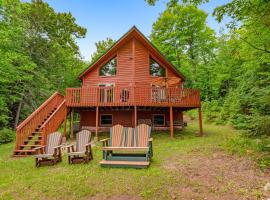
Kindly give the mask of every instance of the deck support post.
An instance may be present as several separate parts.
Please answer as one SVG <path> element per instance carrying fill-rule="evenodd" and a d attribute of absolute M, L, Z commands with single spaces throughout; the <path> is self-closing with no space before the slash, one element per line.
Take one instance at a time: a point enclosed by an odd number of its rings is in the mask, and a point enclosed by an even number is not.
<path fill-rule="evenodd" d="M 65 113 L 64 124 L 64 134 L 63 134 L 66 139 L 67 125 L 67 114 L 68 116 L 67 107 L 65 112 L 66 114 Z"/>
<path fill-rule="evenodd" d="M 173 108 L 174 107 L 170 106 L 170 133 L 171 137 L 174 137 L 173 121 Z"/>
<path fill-rule="evenodd" d="M 137 125 L 137 106 L 134 106 L 134 127 L 138 126 Z"/>
<path fill-rule="evenodd" d="M 202 115 L 201 108 L 198 108 L 199 123 L 199 136 L 203 136 L 203 132 L 202 121 Z"/>
<path fill-rule="evenodd" d="M 74 111 L 72 107 L 70 117 L 70 138 L 73 139 L 74 137 L 73 127 L 74 115 Z"/>
<path fill-rule="evenodd" d="M 99 108 L 100 107 L 96 106 L 96 128 L 95 135 L 98 140 L 98 132 L 99 126 L 98 128 L 99 120 Z"/>

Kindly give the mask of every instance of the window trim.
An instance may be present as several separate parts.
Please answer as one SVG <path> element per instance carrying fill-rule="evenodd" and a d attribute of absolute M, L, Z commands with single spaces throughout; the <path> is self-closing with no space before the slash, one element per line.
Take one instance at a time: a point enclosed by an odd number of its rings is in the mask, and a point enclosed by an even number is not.
<path fill-rule="evenodd" d="M 104 127 L 108 126 L 112 126 L 113 124 L 113 114 L 100 114 L 99 120 L 100 118 L 99 125 L 102 126 L 106 126 Z M 102 116 L 111 116 L 112 120 L 112 124 L 102 124 L 102 119 L 101 121 Z"/>
<path fill-rule="evenodd" d="M 165 114 L 153 114 L 153 123 L 154 127 L 160 127 L 165 126 L 166 122 L 165 124 L 166 119 L 165 118 Z M 156 116 L 163 116 L 164 121 L 162 125 L 160 124 L 155 124 L 155 119 L 154 121 L 155 117 Z"/>
<path fill-rule="evenodd" d="M 167 68 L 162 65 L 161 65 L 159 61 L 157 61 L 157 59 L 151 55 L 149 55 L 148 62 L 149 69 L 149 73 L 150 77 L 155 78 L 163 77 L 167 77 Z M 163 76 L 155 76 L 151 75 L 151 69 L 150 71 L 151 64 L 151 60 L 153 60 L 163 68 L 164 68 L 165 71 L 165 75 Z"/>
<path fill-rule="evenodd" d="M 113 56 L 109 59 L 105 61 L 107 62 L 103 62 L 99 68 L 98 69 L 98 76 L 102 78 L 107 77 L 114 77 L 118 74 L 117 73 L 118 60 L 117 57 L 118 57 L 117 54 Z M 106 76 L 102 75 L 100 75 L 100 71 L 102 67 L 103 67 L 107 64 L 112 60 L 115 59 L 116 59 L 116 71 L 115 75 Z"/>

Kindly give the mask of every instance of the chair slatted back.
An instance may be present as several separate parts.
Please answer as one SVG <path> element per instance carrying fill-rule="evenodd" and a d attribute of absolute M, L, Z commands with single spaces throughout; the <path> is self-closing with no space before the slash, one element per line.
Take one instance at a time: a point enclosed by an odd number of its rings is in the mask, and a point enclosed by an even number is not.
<path fill-rule="evenodd" d="M 116 125 L 111 128 L 110 129 L 110 146 L 113 147 L 120 147 L 123 141 L 124 137 L 124 127 L 121 125 Z"/>
<path fill-rule="evenodd" d="M 59 132 L 56 132 L 49 134 L 47 140 L 47 145 L 45 149 L 45 153 L 48 154 L 53 154 L 54 152 L 54 147 L 59 146 L 61 144 L 62 134 Z"/>
<path fill-rule="evenodd" d="M 82 152 L 86 151 L 86 147 L 85 145 L 91 142 L 91 132 L 88 130 L 83 130 L 79 132 L 78 132 L 76 136 L 76 151 L 78 152 Z"/>
<path fill-rule="evenodd" d="M 143 124 L 138 125 L 135 129 L 135 137 L 134 146 L 137 147 L 147 147 L 148 145 L 148 141 L 150 137 L 151 133 L 151 127 L 149 125 Z"/>
<path fill-rule="evenodd" d="M 133 147 L 134 145 L 134 135 L 135 137 L 134 133 L 134 129 L 129 127 L 127 129 L 126 127 L 125 134 L 125 142 L 124 146 L 127 147 Z"/>

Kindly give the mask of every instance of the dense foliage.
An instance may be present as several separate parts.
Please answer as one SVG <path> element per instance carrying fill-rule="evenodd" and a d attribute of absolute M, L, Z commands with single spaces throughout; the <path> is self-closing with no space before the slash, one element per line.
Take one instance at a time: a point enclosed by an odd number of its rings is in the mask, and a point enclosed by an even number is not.
<path fill-rule="evenodd" d="M 1 130 L 0 131 L 0 144 L 9 143 L 7 142 L 12 142 L 15 138 L 15 132 L 12 130 L 5 128 Z"/>
<path fill-rule="evenodd" d="M 96 49 L 96 50 L 91 56 L 91 63 L 95 62 L 98 59 L 112 46 L 115 42 L 112 38 L 107 38 L 104 40 L 102 40 L 95 43 Z"/>
<path fill-rule="evenodd" d="M 219 22 L 225 15 L 229 15 L 232 19 L 228 26 L 229 33 L 224 33 L 218 36 L 206 25 L 206 14 L 196 6 L 200 3 L 207 2 L 202 0 L 194 1 L 182 1 L 186 4 L 179 4 L 177 0 L 170 0 L 166 9 L 160 16 L 153 26 L 151 37 L 153 42 L 168 58 L 173 63 L 185 74 L 188 80 L 187 86 L 201 89 L 204 112 L 204 116 L 207 121 L 223 124 L 231 124 L 238 128 L 248 130 L 248 135 L 257 136 L 265 135 L 270 136 L 270 11 L 270 5 L 269 1 L 257 0 L 251 0 L 245 1 L 237 0 L 233 0 L 229 3 L 214 9 L 214 14 Z M 149 4 L 153 4 L 157 1 L 148 1 Z"/>
<path fill-rule="evenodd" d="M 84 65 L 80 57 L 78 47 L 75 40 L 85 36 L 86 30 L 76 24 L 75 19 L 70 13 L 56 13 L 48 4 L 38 0 L 34 0 L 31 2 L 22 2 L 18 0 L 0 0 L 0 95 L 0 129 L 7 126 L 12 127 L 16 126 L 19 121 L 24 118 L 53 93 L 53 91 L 57 90 L 63 93 L 66 87 L 78 84 L 77 76 L 82 69 Z"/>

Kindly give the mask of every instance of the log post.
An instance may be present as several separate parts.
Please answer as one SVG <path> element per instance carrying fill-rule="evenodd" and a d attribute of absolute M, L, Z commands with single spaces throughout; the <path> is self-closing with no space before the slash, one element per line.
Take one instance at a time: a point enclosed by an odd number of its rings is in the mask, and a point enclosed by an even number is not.
<path fill-rule="evenodd" d="M 67 116 L 68 112 L 67 114 L 67 108 L 65 112 L 66 114 L 65 113 L 64 124 L 64 136 L 66 139 L 67 125 Z"/>
<path fill-rule="evenodd" d="M 171 137 L 174 137 L 173 121 L 173 108 L 174 107 L 170 106 L 170 133 Z"/>
<path fill-rule="evenodd" d="M 201 108 L 198 108 L 199 122 L 199 136 L 203 136 L 203 132 L 202 121 L 202 115 Z"/>
<path fill-rule="evenodd" d="M 73 127 L 74 115 L 74 111 L 72 107 L 70 117 L 70 138 L 73 139 L 74 137 Z"/>
<path fill-rule="evenodd" d="M 137 106 L 135 106 L 134 109 L 134 127 L 138 126 L 137 125 Z"/>
<path fill-rule="evenodd" d="M 100 107 L 96 106 L 96 130 L 95 135 L 98 140 L 98 132 L 99 126 L 98 128 L 99 120 L 99 108 Z"/>

